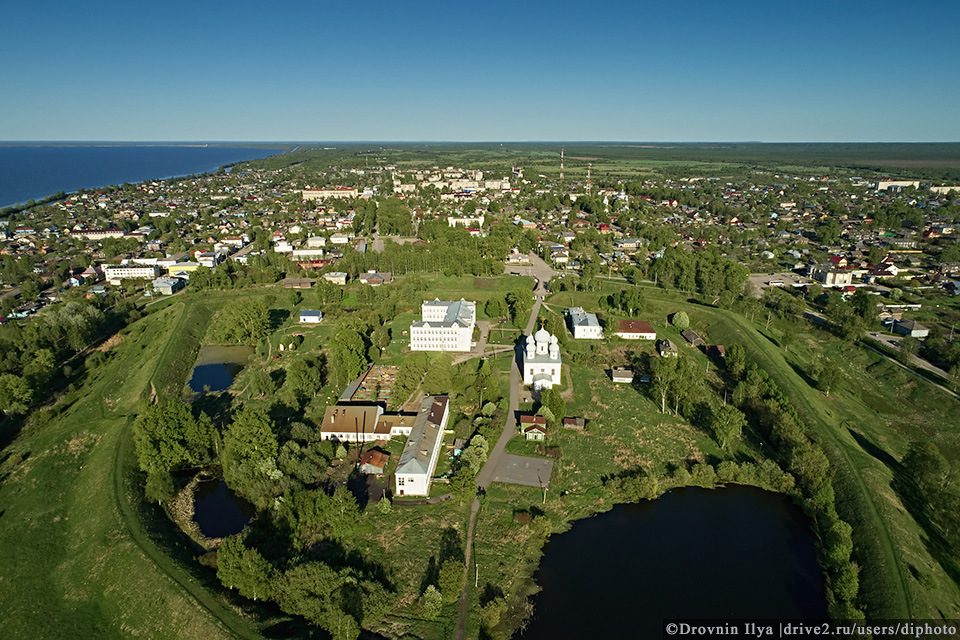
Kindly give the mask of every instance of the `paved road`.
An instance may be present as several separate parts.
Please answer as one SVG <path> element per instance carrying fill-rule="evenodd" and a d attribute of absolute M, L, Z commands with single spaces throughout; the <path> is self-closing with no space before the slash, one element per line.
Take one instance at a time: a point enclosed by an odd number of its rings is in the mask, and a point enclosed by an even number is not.
<path fill-rule="evenodd" d="M 546 262 L 536 255 L 530 254 L 531 265 L 527 266 L 513 265 L 505 266 L 504 273 L 509 274 L 532 276 L 538 279 L 538 287 L 549 281 L 553 277 L 559 273 L 551 268 Z M 545 290 L 540 292 L 545 295 Z"/>
<path fill-rule="evenodd" d="M 519 400 L 521 384 L 520 372 L 516 356 L 511 364 L 511 377 L 510 386 L 511 392 L 506 425 L 499 439 L 493 448 L 487 461 L 477 478 L 478 487 L 485 488 L 492 481 L 504 453 L 505 448 L 510 439 L 515 435 L 517 426 L 516 415 L 519 408 Z M 542 302 L 540 298 L 545 295 L 544 281 L 540 280 L 538 286 L 533 293 L 537 297 L 525 330 L 525 335 L 531 335 L 535 326 Z"/>
<path fill-rule="evenodd" d="M 886 353 L 872 346 L 865 339 L 860 341 L 863 346 L 872 351 L 886 358 L 891 362 L 923 380 L 937 387 L 960 401 L 960 395 L 954 392 L 948 388 L 908 367 Z M 943 370 L 932 365 L 923 359 L 913 356 L 913 363 L 925 369 L 938 372 L 946 378 L 947 374 L 943 373 Z"/>
<path fill-rule="evenodd" d="M 506 445 L 516 432 L 517 427 L 516 416 L 519 407 L 520 375 L 516 356 L 511 365 L 510 399 L 505 427 L 476 480 L 478 487 L 485 488 L 493 481 L 504 458 Z M 473 533 L 480 506 L 479 501 L 475 498 L 471 507 L 471 513 L 467 532 L 464 573 L 464 585 L 461 593 L 458 623 L 455 632 L 454 640 L 465 640 L 466 606 L 469 571 L 471 566 Z M 541 298 L 547 293 L 544 284 L 549 279 L 552 269 L 541 260 L 537 259 L 542 264 L 529 267 L 538 271 L 543 277 L 537 275 L 539 281 L 533 293 L 536 299 L 526 327 L 526 335 L 530 335 L 536 322 L 541 305 Z"/>
<path fill-rule="evenodd" d="M 886 347 L 895 351 L 899 350 L 900 342 L 905 336 L 870 332 L 867 337 L 881 343 Z M 915 367 L 923 369 L 939 376 L 945 379 L 949 379 L 949 373 L 938 367 L 932 364 L 928 361 L 913 354 L 909 363 Z"/>

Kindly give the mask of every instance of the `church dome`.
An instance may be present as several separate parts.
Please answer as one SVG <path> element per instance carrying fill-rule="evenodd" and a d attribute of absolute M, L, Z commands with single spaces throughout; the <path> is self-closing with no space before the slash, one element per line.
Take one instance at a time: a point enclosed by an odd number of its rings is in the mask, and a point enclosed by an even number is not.
<path fill-rule="evenodd" d="M 551 335 L 550 340 L 551 345 L 557 345 L 558 343 L 558 339 L 556 336 L 552 336 Z"/>
<path fill-rule="evenodd" d="M 551 336 L 545 328 L 541 328 L 540 330 L 535 333 L 534 338 L 537 343 L 542 343 L 550 341 Z"/>

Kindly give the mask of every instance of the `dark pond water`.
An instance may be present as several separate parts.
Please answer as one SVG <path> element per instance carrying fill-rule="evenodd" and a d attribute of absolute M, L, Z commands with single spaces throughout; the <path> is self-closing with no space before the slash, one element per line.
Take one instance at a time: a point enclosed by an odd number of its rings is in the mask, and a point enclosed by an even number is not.
<path fill-rule="evenodd" d="M 213 538 L 223 537 L 239 533 L 255 514 L 256 510 L 252 505 L 234 494 L 223 481 L 218 479 L 200 482 L 195 490 L 194 499 L 194 519 L 204 535 Z"/>
<path fill-rule="evenodd" d="M 824 580 L 817 562 L 813 535 L 802 511 L 782 496 L 750 487 L 735 487 L 719 490 L 688 488 L 675 490 L 655 501 L 634 505 L 620 505 L 605 514 L 575 523 L 569 531 L 550 539 L 535 578 L 543 590 L 534 598 L 534 617 L 521 637 L 526 640 L 603 637 L 662 638 L 664 618 L 777 618 L 802 619 L 827 617 Z"/>
<path fill-rule="evenodd" d="M 244 367 L 253 351 L 251 347 L 241 346 L 202 346 L 200 351 L 188 385 L 191 391 L 195 393 L 200 393 L 206 390 L 213 391 L 222 391 L 228 389 L 232 384 L 235 378 Z"/>

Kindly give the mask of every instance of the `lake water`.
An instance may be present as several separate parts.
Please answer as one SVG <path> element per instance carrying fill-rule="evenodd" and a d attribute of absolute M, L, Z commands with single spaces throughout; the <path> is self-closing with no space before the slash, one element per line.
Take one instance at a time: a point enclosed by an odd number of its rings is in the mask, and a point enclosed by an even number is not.
<path fill-rule="evenodd" d="M 194 520 L 204 535 L 213 538 L 220 538 L 239 533 L 256 513 L 255 507 L 236 495 L 227 486 L 221 479 L 199 482 L 194 493 Z"/>
<path fill-rule="evenodd" d="M 211 146 L 79 145 L 0 146 L 0 207 L 42 198 L 60 191 L 70 192 L 78 190 L 215 171 L 221 166 L 281 153 L 282 149 Z"/>
<path fill-rule="evenodd" d="M 825 619 L 827 615 L 824 579 L 817 562 L 813 533 L 802 511 L 782 496 L 746 486 L 714 490 L 691 488 L 677 489 L 650 503 L 617 506 L 609 512 L 574 523 L 569 531 L 551 538 L 535 577 L 542 590 L 534 599 L 534 616 L 521 638 L 528 640 L 603 637 L 660 638 L 663 634 L 662 620 L 674 618 L 760 618 Z"/>
<path fill-rule="evenodd" d="M 200 393 L 206 391 L 222 391 L 229 388 L 240 371 L 245 367 L 254 351 L 252 347 L 242 346 L 201 346 L 188 386 L 195 393 Z"/>

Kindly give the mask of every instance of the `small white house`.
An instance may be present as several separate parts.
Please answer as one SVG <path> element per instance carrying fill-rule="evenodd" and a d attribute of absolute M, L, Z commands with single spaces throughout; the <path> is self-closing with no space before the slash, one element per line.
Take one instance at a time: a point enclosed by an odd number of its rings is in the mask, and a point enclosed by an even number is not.
<path fill-rule="evenodd" d="M 538 424 L 534 424 L 524 428 L 523 431 L 526 440 L 542 441 L 545 439 L 546 431 L 544 426 Z"/>
<path fill-rule="evenodd" d="M 299 322 L 302 324 L 316 324 L 322 322 L 322 312 L 317 310 L 300 310 Z"/>
<path fill-rule="evenodd" d="M 912 320 L 901 320 L 895 322 L 893 329 L 895 333 L 906 336 L 917 338 L 926 338 L 929 334 L 929 329 L 926 327 Z"/>
<path fill-rule="evenodd" d="M 652 326 L 646 321 L 626 320 L 620 320 L 617 335 L 623 339 L 640 340 L 656 340 L 656 333 Z"/>

